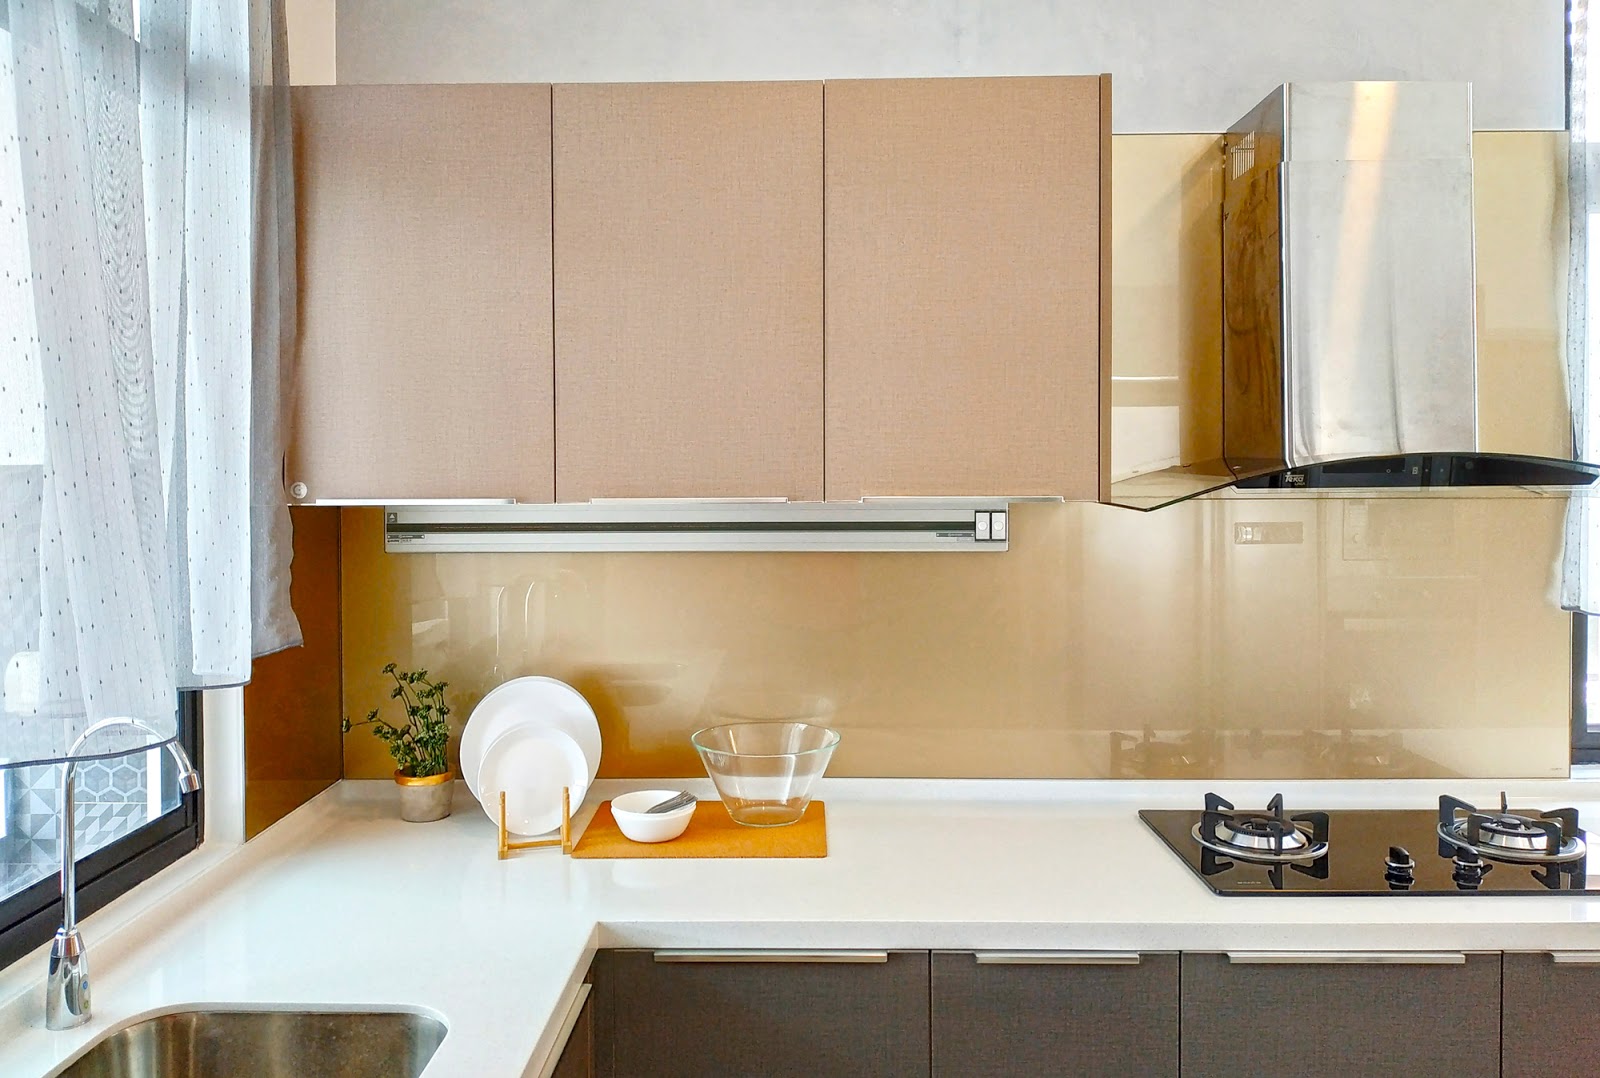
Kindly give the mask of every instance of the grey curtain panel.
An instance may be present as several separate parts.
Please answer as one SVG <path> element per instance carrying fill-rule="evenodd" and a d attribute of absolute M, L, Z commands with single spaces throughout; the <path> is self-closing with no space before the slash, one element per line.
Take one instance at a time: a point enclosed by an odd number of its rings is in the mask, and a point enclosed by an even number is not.
<path fill-rule="evenodd" d="M 292 198 L 280 0 L 0 0 L 0 518 L 0 662 L 5 662 L 0 714 L 0 767 L 61 759 L 90 725 L 110 718 L 136 719 L 153 735 L 126 728 L 80 747 L 82 753 L 132 749 L 175 734 L 178 691 L 247 681 L 252 656 L 299 642 L 299 629 L 288 604 L 289 524 L 281 487 L 288 346 L 293 340 Z"/>

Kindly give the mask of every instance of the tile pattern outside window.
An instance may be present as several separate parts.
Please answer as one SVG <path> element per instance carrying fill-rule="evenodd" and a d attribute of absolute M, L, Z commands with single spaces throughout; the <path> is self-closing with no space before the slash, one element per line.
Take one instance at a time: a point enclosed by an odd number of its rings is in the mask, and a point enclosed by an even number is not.
<path fill-rule="evenodd" d="M 77 808 L 76 823 L 77 855 L 80 859 L 133 832 L 179 805 L 175 782 L 159 762 L 159 750 L 116 759 L 88 761 L 77 765 Z M 60 771 L 55 766 L 0 770 L 0 901 L 56 873 L 59 867 Z M 152 764 L 157 768 L 159 785 L 153 796 L 149 784 Z"/>

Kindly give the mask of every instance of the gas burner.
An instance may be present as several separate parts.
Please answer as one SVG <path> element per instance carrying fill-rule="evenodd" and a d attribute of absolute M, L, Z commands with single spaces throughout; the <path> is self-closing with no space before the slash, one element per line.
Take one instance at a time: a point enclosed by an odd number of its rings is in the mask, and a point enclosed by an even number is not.
<path fill-rule="evenodd" d="M 1311 844 L 1308 835 L 1292 823 L 1267 813 L 1236 811 L 1216 822 L 1215 841 L 1232 851 L 1302 856 Z"/>
<path fill-rule="evenodd" d="M 1229 802 L 1214 794 L 1207 793 L 1201 819 L 1193 828 L 1192 835 L 1204 850 L 1256 864 L 1274 864 L 1315 861 L 1328 853 L 1328 818 L 1326 813 L 1312 812 L 1289 817 L 1284 815 L 1282 794 L 1275 795 L 1264 811 L 1239 811 Z"/>
<path fill-rule="evenodd" d="M 1499 812 L 1484 812 L 1464 801 L 1448 796 L 1440 797 L 1438 833 L 1441 840 L 1441 856 L 1450 856 L 1452 850 L 1474 852 L 1486 859 L 1515 863 L 1562 863 L 1583 859 L 1586 852 L 1584 834 L 1578 827 L 1576 810 L 1569 808 L 1539 813 L 1537 818 L 1509 811 L 1506 795 L 1502 792 Z"/>

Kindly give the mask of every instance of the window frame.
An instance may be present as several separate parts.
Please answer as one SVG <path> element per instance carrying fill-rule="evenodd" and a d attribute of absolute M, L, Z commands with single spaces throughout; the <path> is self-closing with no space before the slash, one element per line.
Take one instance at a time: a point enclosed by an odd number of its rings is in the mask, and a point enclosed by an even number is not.
<path fill-rule="evenodd" d="M 1573 615 L 1572 650 L 1572 690 L 1571 705 L 1572 727 L 1572 763 L 1577 764 L 1600 764 L 1600 727 L 1591 728 L 1588 703 L 1589 661 L 1589 639 L 1592 628 L 1589 615 L 1577 613 Z"/>
<path fill-rule="evenodd" d="M 198 792 L 182 796 L 179 807 L 85 857 L 77 862 L 77 904 L 80 918 L 94 912 L 200 847 L 204 825 L 204 787 Z M 0 968 L 7 967 L 51 939 L 63 921 L 59 875 L 52 875 L 0 901 Z M 178 711 L 178 739 L 197 769 L 203 768 L 201 692 L 180 692 Z"/>

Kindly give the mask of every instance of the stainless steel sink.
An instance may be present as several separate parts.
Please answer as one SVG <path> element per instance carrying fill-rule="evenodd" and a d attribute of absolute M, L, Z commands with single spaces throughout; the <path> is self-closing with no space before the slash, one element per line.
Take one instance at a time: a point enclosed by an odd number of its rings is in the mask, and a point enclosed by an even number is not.
<path fill-rule="evenodd" d="M 57 1073 L 57 1078 L 307 1078 L 318 1075 L 339 1078 L 417 1078 L 446 1035 L 445 1024 L 426 1016 L 409 1012 L 266 1011 L 193 1010 L 147 1019 L 100 1039 L 85 1054 Z"/>

